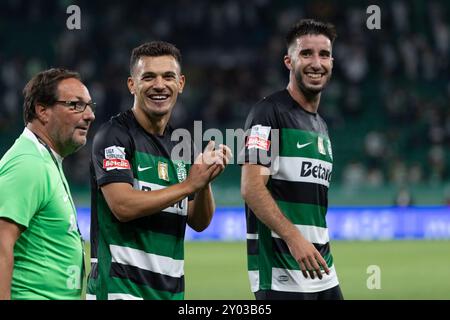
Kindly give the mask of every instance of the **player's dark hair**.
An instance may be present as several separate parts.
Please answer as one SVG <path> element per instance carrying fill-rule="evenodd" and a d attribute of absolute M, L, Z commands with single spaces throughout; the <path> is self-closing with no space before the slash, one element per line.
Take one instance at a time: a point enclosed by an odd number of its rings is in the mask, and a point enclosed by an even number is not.
<path fill-rule="evenodd" d="M 330 39 L 332 44 L 337 36 L 336 29 L 334 25 L 330 23 L 327 23 L 310 19 L 303 19 L 293 25 L 290 29 L 286 35 L 286 44 L 288 49 L 295 40 L 301 36 L 308 35 L 323 35 Z"/>
<path fill-rule="evenodd" d="M 38 73 L 27 83 L 23 90 L 24 99 L 23 108 L 23 117 L 25 125 L 37 117 L 35 106 L 40 103 L 46 106 L 51 106 L 55 104 L 57 100 L 59 100 L 57 91 L 58 85 L 63 79 L 74 78 L 81 81 L 80 73 L 61 68 L 52 68 Z"/>
<path fill-rule="evenodd" d="M 170 43 L 162 41 L 153 41 L 151 42 L 145 43 L 133 49 L 130 61 L 130 74 L 132 74 L 135 66 L 137 62 L 141 56 L 147 56 L 156 57 L 168 55 L 173 56 L 181 67 L 181 54 L 178 48 L 174 45 Z"/>

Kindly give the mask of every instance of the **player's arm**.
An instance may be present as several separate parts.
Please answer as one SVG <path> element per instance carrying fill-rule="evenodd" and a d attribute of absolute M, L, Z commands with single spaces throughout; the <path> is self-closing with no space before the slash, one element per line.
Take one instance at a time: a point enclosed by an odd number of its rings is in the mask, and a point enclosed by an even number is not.
<path fill-rule="evenodd" d="M 92 162 L 96 180 L 110 209 L 116 218 L 121 222 L 126 222 L 154 214 L 178 202 L 205 185 L 208 180 L 208 173 L 204 172 L 210 168 L 206 168 L 195 177 L 190 176 L 182 183 L 170 186 L 160 190 L 153 190 L 149 191 L 137 190 L 133 188 L 133 175 L 129 163 L 131 155 L 129 153 L 133 148 L 133 144 L 129 136 L 128 130 L 121 126 L 116 126 L 108 125 L 99 130 L 94 138 L 92 150 Z M 111 163 L 111 167 L 108 163 L 109 160 L 119 160 Z"/>
<path fill-rule="evenodd" d="M 11 297 L 11 285 L 14 262 L 14 246 L 22 231 L 23 231 L 23 227 L 22 227 L 8 219 L 4 218 L 0 218 L 0 300 L 9 300 Z"/>
<path fill-rule="evenodd" d="M 201 167 L 212 163 L 213 170 L 208 184 L 203 188 L 197 191 L 194 199 L 189 202 L 188 209 L 188 225 L 193 229 L 198 232 L 202 231 L 207 228 L 211 221 L 215 208 L 215 203 L 211 188 L 210 182 L 223 172 L 228 164 L 232 155 L 230 148 L 221 144 L 217 150 L 213 150 L 215 144 L 212 140 L 205 149 L 204 154 L 199 156 L 192 167 L 189 174 L 193 173 Z M 200 158 L 203 161 L 199 161 Z"/>
<path fill-rule="evenodd" d="M 193 165 L 186 180 L 180 183 L 160 190 L 148 191 L 135 190 L 130 184 L 122 182 L 113 182 L 102 186 L 101 189 L 108 205 L 112 212 L 119 221 L 126 222 L 157 213 L 166 208 L 180 201 L 189 195 L 205 188 L 209 182 L 223 170 L 222 166 L 216 164 L 218 155 L 212 158 L 212 161 L 196 161 L 201 163 Z M 206 198 L 206 208 L 210 208 L 211 199 Z M 204 152 L 209 153 L 214 146 L 210 144 Z M 203 154 L 199 154 L 199 159 L 202 159 Z"/>
<path fill-rule="evenodd" d="M 186 181 L 161 190 L 147 191 L 135 190 L 129 183 L 110 183 L 101 187 L 102 192 L 109 207 L 116 218 L 121 222 L 126 222 L 157 213 L 166 208 L 180 201 L 195 191 L 195 185 L 186 179 Z"/>
<path fill-rule="evenodd" d="M 169 207 L 185 198 L 189 195 L 205 187 L 208 183 L 212 174 L 216 168 L 212 165 L 206 165 L 200 167 L 193 171 L 191 170 L 186 180 L 180 183 L 160 190 L 148 191 L 135 190 L 130 184 L 116 182 L 107 184 L 101 187 L 102 192 L 109 207 L 117 219 L 122 222 L 126 222 L 157 213 L 166 208 Z"/>
<path fill-rule="evenodd" d="M 187 222 L 190 227 L 196 231 L 200 232 L 206 229 L 209 225 L 212 219 L 215 208 L 215 202 L 212 193 L 211 187 L 209 183 L 205 187 L 197 192 L 193 200 L 189 201 L 188 208 L 188 218 Z"/>
<path fill-rule="evenodd" d="M 261 165 L 247 163 L 243 165 L 242 169 L 241 192 L 243 198 L 247 204 L 259 219 L 285 241 L 289 248 L 291 253 L 299 264 L 304 276 L 307 277 L 307 270 L 312 278 L 314 278 L 314 269 L 319 278 L 322 278 L 319 263 L 328 275 L 329 270 L 324 259 L 311 243 L 304 238 L 296 227 L 281 212 L 266 186 L 269 178 L 269 169 Z"/>

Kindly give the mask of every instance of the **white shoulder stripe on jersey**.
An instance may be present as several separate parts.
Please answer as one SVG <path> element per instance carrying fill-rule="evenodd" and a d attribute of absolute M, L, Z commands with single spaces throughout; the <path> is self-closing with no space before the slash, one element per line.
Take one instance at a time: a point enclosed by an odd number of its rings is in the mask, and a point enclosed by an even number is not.
<path fill-rule="evenodd" d="M 86 300 L 97 300 L 97 299 L 96 295 L 92 294 L 86 294 Z"/>
<path fill-rule="evenodd" d="M 108 296 L 108 300 L 143 300 L 143 298 L 134 296 L 129 294 L 119 293 L 109 293 Z"/>
<path fill-rule="evenodd" d="M 125 247 L 114 245 L 110 245 L 110 249 L 112 261 L 113 262 L 136 267 L 169 276 L 178 278 L 184 275 L 184 260 L 178 260 L 171 258 L 154 254 L 147 253 L 141 250 Z"/>
<path fill-rule="evenodd" d="M 297 229 L 298 229 L 305 239 L 313 243 L 321 244 L 325 244 L 329 242 L 329 235 L 328 230 L 329 229 L 320 227 L 307 225 L 295 225 Z M 281 237 L 275 233 L 272 231 L 271 233 L 272 237 L 279 238 Z"/>
<path fill-rule="evenodd" d="M 188 199 L 187 197 L 170 207 L 167 207 L 161 211 L 166 212 L 180 215 L 185 216 L 187 216 Z M 133 186 L 134 189 L 139 190 L 143 190 L 143 186 L 144 187 L 148 188 L 153 191 L 156 190 L 160 190 L 166 188 L 166 186 L 162 186 L 157 184 L 147 182 L 134 179 Z"/>
<path fill-rule="evenodd" d="M 320 184 L 329 187 L 329 181 L 332 170 L 332 163 L 325 161 L 310 158 L 298 157 L 279 157 L 277 159 L 279 167 L 277 172 L 271 177 L 274 179 L 295 182 L 303 182 Z"/>

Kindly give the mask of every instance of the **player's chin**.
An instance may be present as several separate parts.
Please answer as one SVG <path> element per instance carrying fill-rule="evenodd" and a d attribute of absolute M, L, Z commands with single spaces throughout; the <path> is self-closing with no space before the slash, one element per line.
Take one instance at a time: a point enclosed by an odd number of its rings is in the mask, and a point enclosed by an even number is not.
<path fill-rule="evenodd" d="M 304 91 L 312 95 L 316 95 L 322 92 L 324 85 L 305 85 L 304 87 Z"/>
<path fill-rule="evenodd" d="M 328 82 L 328 78 L 325 78 L 325 77 L 319 81 L 305 81 L 305 86 L 309 91 L 319 93 L 323 90 Z"/>
<path fill-rule="evenodd" d="M 169 110 L 152 110 L 151 113 L 152 116 L 155 117 L 162 117 L 167 115 L 168 113 L 169 115 Z"/>
<path fill-rule="evenodd" d="M 171 104 L 167 102 L 163 103 L 152 103 L 148 105 L 147 104 L 147 109 L 152 115 L 157 116 L 163 116 L 169 113 L 172 108 Z"/>

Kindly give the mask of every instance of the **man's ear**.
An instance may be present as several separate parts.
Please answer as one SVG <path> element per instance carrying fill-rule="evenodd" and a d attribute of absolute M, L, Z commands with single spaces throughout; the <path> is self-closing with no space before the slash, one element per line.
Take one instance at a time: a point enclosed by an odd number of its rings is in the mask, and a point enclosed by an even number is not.
<path fill-rule="evenodd" d="M 127 81 L 127 85 L 129 90 L 132 95 L 134 95 L 135 94 L 134 81 L 132 77 L 130 77 L 132 76 L 128 77 Z"/>
<path fill-rule="evenodd" d="M 44 124 L 46 124 L 49 120 L 49 113 L 50 108 L 46 107 L 43 105 L 39 103 L 35 105 L 35 112 L 38 119 L 38 120 Z"/>
<path fill-rule="evenodd" d="M 285 55 L 284 58 L 284 63 L 286 67 L 290 70 L 292 70 L 292 61 L 290 56 L 289 55 Z"/>
<path fill-rule="evenodd" d="M 185 80 L 185 76 L 182 74 L 181 76 L 180 74 L 179 85 L 179 94 L 181 94 L 184 88 L 186 79 Z"/>

